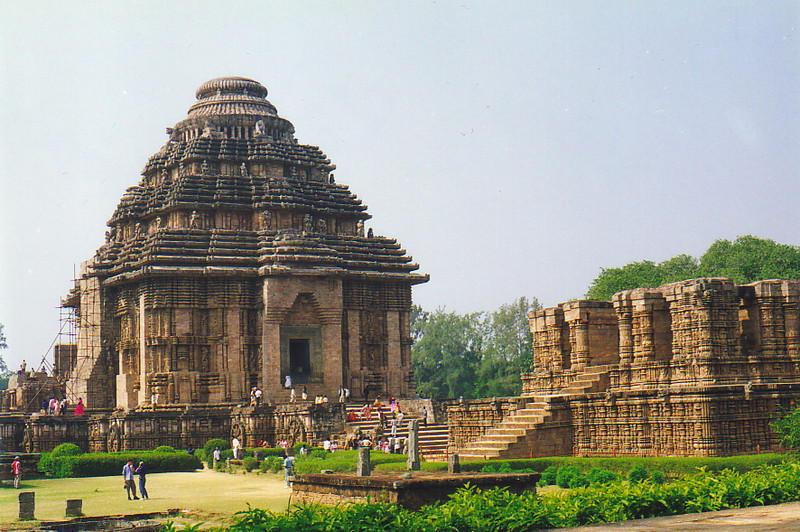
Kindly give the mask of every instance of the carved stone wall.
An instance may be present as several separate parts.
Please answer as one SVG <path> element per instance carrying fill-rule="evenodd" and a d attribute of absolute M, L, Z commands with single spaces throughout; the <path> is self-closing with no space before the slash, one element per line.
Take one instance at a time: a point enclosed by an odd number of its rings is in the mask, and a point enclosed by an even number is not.
<path fill-rule="evenodd" d="M 256 407 L 233 407 L 229 405 L 218 405 L 149 407 L 126 411 L 95 412 L 89 415 L 52 416 L 41 413 L 31 414 L 0 414 L 0 437 L 7 452 L 48 452 L 61 443 L 74 443 L 86 451 L 109 452 L 135 450 L 151 450 L 162 445 L 169 445 L 177 449 L 200 448 L 211 438 L 220 438 L 229 440 L 236 435 L 245 446 L 254 447 L 266 441 L 268 446 L 275 446 L 283 438 L 293 444 L 302 441 L 317 443 L 344 431 L 344 406 L 333 402 L 322 405 L 305 402 L 279 405 L 263 405 Z"/>
<path fill-rule="evenodd" d="M 335 167 L 318 147 L 298 143 L 292 126 L 266 98 L 268 90 L 256 81 L 234 77 L 213 79 L 200 87 L 186 119 L 168 129 L 169 141 L 147 162 L 138 185 L 128 188 L 111 217 L 105 243 L 82 267 L 80 277 L 62 305 L 74 309 L 77 320 L 77 346 L 64 346 L 69 356 L 57 357 L 71 403 L 82 397 L 88 408 L 133 408 L 153 405 L 235 403 L 246 401 L 253 385 L 262 388 L 265 401 L 287 401 L 290 393 L 281 386 L 287 373 L 311 393 L 335 397 L 340 386 L 350 387 L 353 398 L 379 394 L 414 397 L 409 324 L 412 285 L 428 281 L 397 241 L 365 231 L 364 224 L 370 217 L 360 200 L 332 177 Z"/>
<path fill-rule="evenodd" d="M 519 411 L 539 415 L 543 421 L 531 421 L 523 438 L 502 448 L 502 456 L 545 456 L 552 443 L 555 424 L 561 423 L 555 433 L 563 441 L 558 454 L 632 456 L 675 455 L 717 456 L 777 449 L 778 440 L 769 425 L 776 415 L 800 397 L 800 281 L 770 280 L 739 286 L 724 278 L 703 278 L 616 293 L 611 302 L 575 301 L 529 313 L 533 336 L 534 368 L 523 376 L 523 398 L 528 402 Z M 462 449 L 485 435 L 480 401 L 453 409 L 451 439 Z M 509 412 L 493 422 L 501 427 L 504 419 L 518 429 L 524 419 Z M 475 449 L 489 449 L 486 445 L 476 442 Z"/>

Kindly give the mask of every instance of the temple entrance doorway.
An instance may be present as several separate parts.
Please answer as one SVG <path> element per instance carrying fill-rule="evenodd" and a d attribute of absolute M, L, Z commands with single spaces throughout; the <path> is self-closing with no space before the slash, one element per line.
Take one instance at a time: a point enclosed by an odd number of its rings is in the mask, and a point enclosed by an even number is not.
<path fill-rule="evenodd" d="M 305 383 L 309 382 L 311 374 L 311 366 L 310 339 L 289 339 L 289 373 L 292 377 L 293 381 L 297 383 Z"/>

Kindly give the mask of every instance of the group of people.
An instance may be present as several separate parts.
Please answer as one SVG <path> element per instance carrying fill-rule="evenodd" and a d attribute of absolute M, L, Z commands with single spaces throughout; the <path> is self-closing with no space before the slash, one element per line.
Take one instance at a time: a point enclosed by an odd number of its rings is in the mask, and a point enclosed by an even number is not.
<path fill-rule="evenodd" d="M 54 397 L 48 400 L 44 399 L 42 402 L 42 411 L 49 415 L 59 416 L 67 414 L 69 405 L 66 398 L 58 399 Z M 83 415 L 85 411 L 82 398 L 79 398 L 74 410 L 74 415 Z"/>
<path fill-rule="evenodd" d="M 146 488 L 146 478 L 147 470 L 144 462 L 140 461 L 138 466 L 134 467 L 133 462 L 130 458 L 123 468 L 122 473 L 124 481 L 124 486 L 129 500 L 138 500 L 136 488 L 134 480 L 135 475 L 138 475 L 139 479 L 139 491 L 142 499 L 148 499 L 149 497 Z"/>

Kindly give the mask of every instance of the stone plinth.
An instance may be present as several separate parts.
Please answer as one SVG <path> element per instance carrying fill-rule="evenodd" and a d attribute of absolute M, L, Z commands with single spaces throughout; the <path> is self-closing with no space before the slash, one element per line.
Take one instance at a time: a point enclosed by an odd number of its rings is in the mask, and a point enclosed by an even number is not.
<path fill-rule="evenodd" d="M 352 474 L 309 474 L 296 476 L 292 485 L 294 502 L 301 503 L 333 504 L 363 502 L 367 501 L 395 503 L 407 509 L 417 509 L 425 505 L 446 501 L 449 496 L 467 484 L 483 489 L 503 487 L 514 493 L 536 489 L 536 483 L 541 475 L 537 473 L 473 473 L 451 474 L 444 472 L 417 472 L 411 473 L 396 471 L 374 471 L 370 477 L 359 477 Z"/>

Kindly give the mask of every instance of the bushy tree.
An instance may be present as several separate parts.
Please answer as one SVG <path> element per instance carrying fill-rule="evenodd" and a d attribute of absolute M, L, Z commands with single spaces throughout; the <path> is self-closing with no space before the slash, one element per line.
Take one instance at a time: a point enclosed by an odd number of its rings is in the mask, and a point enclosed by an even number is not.
<path fill-rule="evenodd" d="M 520 374 L 530 370 L 532 363 L 532 341 L 527 318 L 527 312 L 540 306 L 537 301 L 522 297 L 515 301 L 501 306 L 497 311 L 461 314 L 440 309 L 430 313 L 416 306 L 412 309 L 411 334 L 415 342 L 412 348 L 412 362 L 417 382 L 417 390 L 420 395 L 439 399 L 460 397 L 469 398 L 516 395 L 521 391 Z"/>
<path fill-rule="evenodd" d="M 738 284 L 753 282 L 766 279 L 800 279 L 800 247 L 786 244 L 780 244 L 768 239 L 762 239 L 749 235 L 739 237 L 733 242 L 726 240 L 718 240 L 713 243 L 701 258 L 699 270 L 702 276 L 728 277 Z"/>
<path fill-rule="evenodd" d="M 417 339 L 412 350 L 412 361 L 417 381 L 417 390 L 420 395 L 438 399 L 460 397 L 473 397 L 473 387 L 475 379 L 475 368 L 480 359 L 483 337 L 480 313 L 461 315 L 440 308 L 431 313 L 423 311 L 418 312 L 412 330 L 416 329 Z"/>
<path fill-rule="evenodd" d="M 597 278 L 593 280 L 586 294 L 586 298 L 608 300 L 615 293 L 624 290 L 641 287 L 654 287 L 663 284 L 698 277 L 727 277 L 739 284 L 753 282 L 766 279 L 800 279 L 800 247 L 791 245 L 777 243 L 772 240 L 746 235 L 738 238 L 732 242 L 727 240 L 717 240 L 708 249 L 699 260 L 689 255 L 682 254 L 659 263 L 648 261 L 634 262 L 618 268 L 603 268 Z"/>
<path fill-rule="evenodd" d="M 784 448 L 796 450 L 800 449 L 800 408 L 793 408 L 779 417 L 772 423 L 772 427 L 780 437 L 780 443 Z"/>

